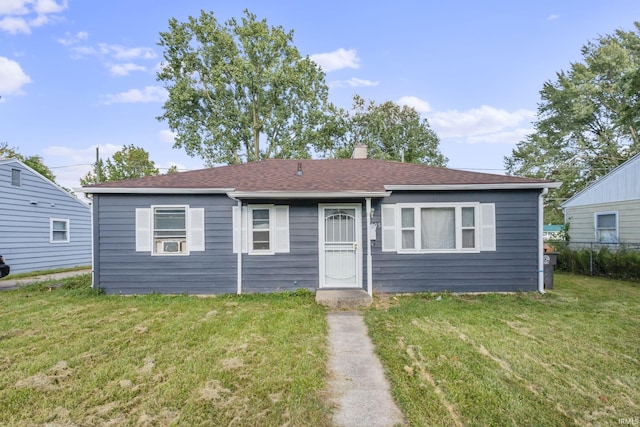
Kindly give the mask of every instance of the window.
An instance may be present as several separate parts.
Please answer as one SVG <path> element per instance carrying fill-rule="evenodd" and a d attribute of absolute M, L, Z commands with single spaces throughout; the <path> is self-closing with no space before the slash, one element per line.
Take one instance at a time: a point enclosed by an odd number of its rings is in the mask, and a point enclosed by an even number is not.
<path fill-rule="evenodd" d="M 382 205 L 382 250 L 403 253 L 477 252 L 482 251 L 495 251 L 495 204 L 466 203 L 434 204 L 393 204 Z M 399 221 L 394 220 L 399 216 Z"/>
<path fill-rule="evenodd" d="M 70 241 L 69 236 L 69 219 L 62 219 L 50 218 L 50 243 L 67 243 Z"/>
<path fill-rule="evenodd" d="M 21 186 L 21 170 L 17 169 L 11 169 L 11 182 L 13 186 Z"/>
<path fill-rule="evenodd" d="M 414 208 L 401 208 L 401 221 L 402 243 L 402 249 L 415 249 L 415 231 Z"/>
<path fill-rule="evenodd" d="M 271 250 L 271 246 L 270 215 L 270 208 L 250 208 L 251 216 L 251 251 L 256 252 L 263 251 L 268 252 Z"/>
<path fill-rule="evenodd" d="M 136 232 L 136 252 L 149 252 L 153 255 L 171 256 L 176 255 L 187 255 L 193 251 L 205 251 L 204 209 L 177 205 L 179 206 L 153 206 L 149 208 L 137 208 L 135 212 Z"/>
<path fill-rule="evenodd" d="M 600 243 L 618 243 L 617 212 L 601 212 L 595 214 L 596 241 Z"/>
<path fill-rule="evenodd" d="M 251 205 L 241 207 L 234 206 L 233 211 L 233 225 L 234 229 L 233 242 L 233 250 L 235 254 L 239 251 L 253 255 L 269 255 L 289 252 L 289 207 L 284 205 Z"/>
<path fill-rule="evenodd" d="M 153 213 L 153 252 L 157 254 L 183 254 L 187 253 L 187 232 L 186 207 L 155 207 Z"/>

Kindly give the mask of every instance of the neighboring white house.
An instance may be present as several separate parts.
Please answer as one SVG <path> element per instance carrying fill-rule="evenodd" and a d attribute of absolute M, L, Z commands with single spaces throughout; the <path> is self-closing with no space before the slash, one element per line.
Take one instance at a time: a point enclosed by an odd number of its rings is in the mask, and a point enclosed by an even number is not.
<path fill-rule="evenodd" d="M 19 160 L 13 159 L 0 159 L 0 255 L 4 255 L 13 273 L 81 266 L 91 265 L 91 220 L 90 207 Z"/>
<path fill-rule="evenodd" d="M 608 174 L 576 194 L 561 205 L 565 216 L 565 223 L 569 224 L 569 237 L 572 242 L 625 243 L 640 243 L 640 153 L 619 166 Z"/>

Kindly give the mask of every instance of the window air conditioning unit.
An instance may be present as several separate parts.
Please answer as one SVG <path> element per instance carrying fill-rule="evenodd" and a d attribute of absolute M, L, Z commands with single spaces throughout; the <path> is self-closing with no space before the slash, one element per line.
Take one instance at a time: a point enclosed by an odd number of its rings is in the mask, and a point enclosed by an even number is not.
<path fill-rule="evenodd" d="M 162 252 L 165 253 L 178 253 L 180 252 L 181 242 L 176 240 L 177 241 L 163 241 L 162 244 Z"/>

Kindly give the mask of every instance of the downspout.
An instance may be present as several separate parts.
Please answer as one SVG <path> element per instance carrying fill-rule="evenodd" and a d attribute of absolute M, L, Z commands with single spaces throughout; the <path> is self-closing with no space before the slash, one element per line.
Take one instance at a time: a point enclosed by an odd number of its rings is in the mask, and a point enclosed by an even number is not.
<path fill-rule="evenodd" d="M 538 206 L 538 237 L 539 241 L 538 254 L 538 290 L 540 294 L 545 294 L 544 287 L 544 242 L 543 238 L 544 218 L 544 197 L 549 190 L 545 187 L 539 195 Z"/>
<path fill-rule="evenodd" d="M 240 224 L 238 224 L 240 236 L 240 240 L 239 245 L 237 256 L 237 295 L 241 295 L 242 291 L 242 244 L 244 236 L 242 236 L 242 200 L 237 200 L 238 207 L 240 214 Z"/>
<path fill-rule="evenodd" d="M 367 254 L 366 252 L 367 266 L 367 291 L 370 296 L 372 296 L 372 267 L 371 238 L 371 198 L 365 198 L 366 202 L 366 246 Z"/>

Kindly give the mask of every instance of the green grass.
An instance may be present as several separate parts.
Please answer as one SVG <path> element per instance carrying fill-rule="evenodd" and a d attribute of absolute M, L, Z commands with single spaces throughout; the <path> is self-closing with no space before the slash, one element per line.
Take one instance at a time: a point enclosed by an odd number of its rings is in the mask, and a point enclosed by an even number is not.
<path fill-rule="evenodd" d="M 210 298 L 152 295 L 129 297 L 107 296 L 89 289 L 89 275 L 54 281 L 64 285 L 58 288 L 42 283 L 0 293 L 0 425 L 248 425 L 329 426 L 332 409 L 325 403 L 327 350 L 325 313 L 308 293 L 232 296 Z M 393 387 L 393 395 L 412 426 L 480 425 L 618 425 L 618 421 L 638 420 L 640 408 L 640 284 L 560 274 L 555 277 L 556 289 L 543 296 L 534 293 L 471 295 L 429 294 L 376 298 L 374 307 L 364 312 L 369 329 Z"/>
<path fill-rule="evenodd" d="M 64 268 L 55 269 L 47 270 L 40 270 L 28 272 L 20 273 L 12 273 L 4 278 L 9 279 L 7 280 L 14 279 L 18 279 L 50 274 L 66 272 L 75 271 L 79 271 L 89 269 L 92 267 L 88 264 L 87 266 L 83 266 Z"/>
<path fill-rule="evenodd" d="M 570 425 L 619 425 L 619 421 L 639 420 L 640 411 L 640 284 L 579 276 L 556 274 L 555 289 L 543 296 L 535 293 L 502 295 L 440 295 L 440 300 L 431 294 L 379 298 L 375 306 L 365 314 L 370 333 L 393 386 L 393 394 L 411 425 L 421 426 L 432 425 L 445 426 L 528 425 L 547 426 Z"/>
<path fill-rule="evenodd" d="M 325 373 L 327 356 L 325 311 L 317 306 L 309 293 L 207 298 L 152 295 L 133 297 L 105 296 L 88 289 L 89 275 L 61 280 L 63 287 L 53 290 L 45 283 L 0 293 L 0 425 L 174 425 L 194 426 L 201 425 L 308 425 L 321 426 L 330 424 L 330 408 L 324 403 Z"/>

